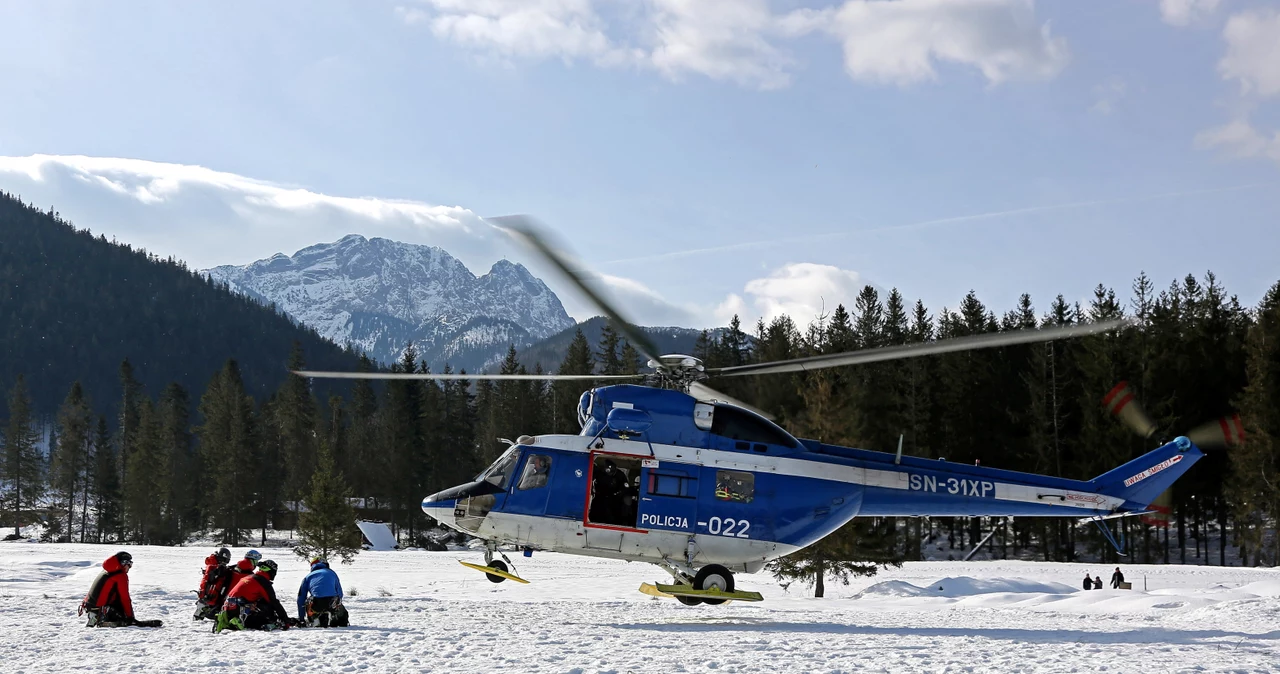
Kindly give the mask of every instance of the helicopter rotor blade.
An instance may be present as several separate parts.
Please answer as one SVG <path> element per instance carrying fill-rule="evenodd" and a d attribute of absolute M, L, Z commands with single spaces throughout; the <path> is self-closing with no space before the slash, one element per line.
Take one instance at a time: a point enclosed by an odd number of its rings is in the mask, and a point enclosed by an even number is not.
<path fill-rule="evenodd" d="M 776 421 L 776 417 L 766 412 L 714 389 L 701 382 L 695 381 L 690 383 L 688 393 L 700 402 L 710 402 L 717 401 L 726 403 L 749 410 L 772 421 Z"/>
<path fill-rule="evenodd" d="M 1245 432 L 1240 416 L 1236 414 L 1231 414 L 1203 424 L 1188 432 L 1187 436 L 1193 443 L 1202 448 L 1221 448 L 1244 445 L 1245 440 Z"/>
<path fill-rule="evenodd" d="M 708 376 L 735 376 L 808 371 L 826 368 L 886 361 L 908 358 L 1061 339 L 1096 334 L 1125 327 L 1134 323 L 1130 318 L 1097 323 L 976 335 L 922 343 L 892 346 L 762 363 L 706 369 Z"/>
<path fill-rule="evenodd" d="M 643 379 L 646 375 L 598 375 L 556 374 L 552 373 L 542 374 L 476 374 L 454 373 L 401 373 L 367 372 L 308 371 L 296 370 L 292 372 L 302 377 L 349 379 L 416 380 L 634 380 Z"/>
<path fill-rule="evenodd" d="M 626 320 L 614 306 L 603 298 L 599 291 L 592 287 L 594 275 L 588 272 L 580 265 L 572 265 L 564 251 L 568 250 L 567 246 L 552 244 L 548 229 L 536 223 L 532 217 L 525 215 L 510 215 L 485 219 L 501 229 L 514 234 L 534 249 L 555 267 L 610 319 L 616 329 L 646 360 L 659 362 L 658 349 L 635 325 Z"/>
<path fill-rule="evenodd" d="M 1142 438 L 1150 438 L 1155 432 L 1157 428 L 1143 409 L 1132 392 L 1128 382 L 1122 381 L 1111 390 L 1103 399 L 1103 404 L 1109 413 L 1114 416 Z"/>

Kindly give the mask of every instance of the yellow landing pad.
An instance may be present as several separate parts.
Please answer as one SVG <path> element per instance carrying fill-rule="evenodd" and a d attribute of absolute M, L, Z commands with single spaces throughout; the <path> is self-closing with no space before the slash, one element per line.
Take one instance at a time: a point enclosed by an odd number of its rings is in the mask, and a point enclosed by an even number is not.
<path fill-rule="evenodd" d="M 520 583 L 528 584 L 531 582 L 507 572 L 491 567 L 467 562 L 459 559 L 459 563 L 467 567 L 489 574 L 498 576 L 516 581 Z"/>
<path fill-rule="evenodd" d="M 762 601 L 763 597 L 760 593 L 744 591 L 723 592 L 714 588 L 706 590 L 697 590 L 688 585 L 682 584 L 674 585 L 645 583 L 640 586 L 639 591 L 650 596 L 673 598 L 679 596 L 693 597 L 707 599 L 724 599 L 726 604 L 733 600 L 750 601 Z"/>

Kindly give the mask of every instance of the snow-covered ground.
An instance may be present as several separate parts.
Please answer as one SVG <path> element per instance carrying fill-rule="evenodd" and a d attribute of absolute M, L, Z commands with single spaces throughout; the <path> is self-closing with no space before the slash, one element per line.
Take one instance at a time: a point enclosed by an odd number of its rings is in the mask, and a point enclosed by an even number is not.
<path fill-rule="evenodd" d="M 738 575 L 738 586 L 765 594 L 765 602 L 691 607 L 637 593 L 641 582 L 667 579 L 656 567 L 541 553 L 529 559 L 512 555 L 519 572 L 532 584 L 492 583 L 455 560 L 479 561 L 476 552 L 365 551 L 352 566 L 335 565 L 349 594 L 352 628 L 300 629 L 271 633 L 210 633 L 210 623 L 191 621 L 195 588 L 207 548 L 128 547 L 136 562 L 130 578 L 138 617 L 164 619 L 163 629 L 86 629 L 75 609 L 112 546 L 0 543 L 0 650 L 6 671 L 132 670 L 143 671 L 234 671 L 667 672 L 1280 672 L 1280 571 L 1198 566 L 1123 566 L 1135 590 L 1078 590 L 1085 571 L 1110 579 L 1110 566 L 1021 562 L 915 562 L 845 586 L 828 584 L 828 598 L 812 599 L 798 585 L 786 592 L 766 574 Z M 306 564 L 284 551 L 269 550 L 282 567 L 276 586 L 290 611 Z"/>

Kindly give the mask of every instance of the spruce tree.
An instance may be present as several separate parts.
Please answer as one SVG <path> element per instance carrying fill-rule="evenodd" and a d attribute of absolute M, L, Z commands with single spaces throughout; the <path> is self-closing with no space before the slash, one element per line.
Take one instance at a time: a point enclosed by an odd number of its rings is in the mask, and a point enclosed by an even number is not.
<path fill-rule="evenodd" d="M 577 417 L 578 402 L 584 392 L 591 389 L 594 383 L 589 380 L 556 380 L 551 385 L 552 408 L 551 413 L 551 432 L 555 433 L 576 434 L 580 429 Z M 563 359 L 556 373 L 568 375 L 582 375 L 595 373 L 589 344 L 579 325 Z"/>
<path fill-rule="evenodd" d="M 603 326 L 597 357 L 599 374 L 615 375 L 624 373 L 623 362 L 619 352 L 621 338 L 610 319 Z"/>
<path fill-rule="evenodd" d="M 118 459 L 108 429 L 105 417 L 99 416 L 97 429 L 94 442 L 94 458 L 91 487 L 95 513 L 95 542 L 100 543 L 106 542 L 108 534 L 120 531 L 122 524 L 122 497 Z"/>
<path fill-rule="evenodd" d="M 4 436 L 4 478 L 9 486 L 5 507 L 14 522 L 14 534 L 20 534 L 24 513 L 32 511 L 45 493 L 45 467 L 43 457 L 37 445 L 38 438 L 33 423 L 33 415 L 23 376 L 18 375 L 8 397 L 9 417 Z M 31 515 L 33 521 L 37 518 Z"/>
<path fill-rule="evenodd" d="M 119 467 L 122 483 L 127 473 L 127 459 L 134 449 L 139 421 L 140 403 L 144 394 L 142 384 L 136 379 L 131 362 L 126 358 L 121 363 L 119 373 L 121 392 L 120 406 L 118 411 L 117 428 L 118 438 L 117 443 Z"/>
<path fill-rule="evenodd" d="M 280 387 L 275 398 L 273 421 L 280 440 L 280 465 L 284 479 L 283 496 L 291 500 L 296 499 L 306 487 L 315 462 L 317 404 L 310 387 L 309 380 L 291 372 L 305 369 L 305 362 L 300 343 L 295 341 L 287 366 L 289 372 Z"/>
<path fill-rule="evenodd" d="M 175 534 L 169 527 L 170 472 L 169 467 L 169 457 L 163 445 L 159 414 L 151 400 L 144 397 L 140 406 L 135 448 L 127 460 L 124 487 L 124 500 L 126 525 L 139 543 L 146 544 L 171 544 L 177 541 Z"/>
<path fill-rule="evenodd" d="M 1248 383 L 1239 398 L 1241 414 L 1247 434 L 1245 445 L 1234 449 L 1231 458 L 1230 486 L 1235 498 L 1235 514 L 1237 521 L 1244 524 L 1242 537 L 1253 552 L 1255 561 L 1273 566 L 1280 562 L 1280 536 L 1270 535 L 1270 549 L 1265 548 L 1268 530 L 1280 519 L 1280 283 L 1275 283 L 1257 308 L 1256 322 L 1249 331 L 1247 342 L 1247 365 Z"/>
<path fill-rule="evenodd" d="M 375 500 L 383 495 L 379 488 L 386 473 L 386 453 L 383 443 L 383 437 L 379 429 L 378 396 L 367 379 L 356 380 L 352 390 L 351 417 L 348 432 L 348 443 L 347 460 L 344 466 L 342 461 L 336 461 L 360 498 Z M 369 372 L 373 370 L 372 360 L 362 355 L 358 371 Z"/>
<path fill-rule="evenodd" d="M 318 556 L 329 560 L 337 555 L 345 565 L 353 562 L 361 547 L 361 535 L 356 525 L 355 512 L 350 502 L 350 490 L 337 470 L 331 453 L 326 442 L 321 442 L 318 467 L 311 477 L 310 484 L 303 501 L 304 511 L 299 514 L 298 531 L 299 542 L 294 553 L 305 560 Z"/>
<path fill-rule="evenodd" d="M 51 457 L 50 486 L 59 497 L 60 507 L 66 517 L 64 541 L 71 542 L 74 538 L 74 531 L 76 524 L 75 514 L 77 498 L 86 486 L 91 448 L 91 434 L 92 412 L 83 392 L 80 382 L 75 381 L 58 413 L 58 423 L 61 434 Z"/>
<path fill-rule="evenodd" d="M 199 408 L 203 423 L 195 430 L 200 439 L 201 457 L 207 479 L 205 495 L 206 511 L 211 515 L 214 526 L 222 531 L 221 542 L 238 546 L 250 524 L 250 516 L 259 477 L 253 400 L 245 393 L 237 362 L 231 358 L 217 374 L 202 397 Z"/>
<path fill-rule="evenodd" d="M 176 540 L 184 540 L 188 534 L 200 528 L 199 492 L 193 485 L 198 484 L 202 476 L 190 429 L 190 399 L 184 388 L 175 382 L 167 386 L 161 395 L 156 412 L 157 416 L 157 427 L 162 466 L 166 468 L 165 501 L 168 505 L 165 527 L 167 534 Z"/>

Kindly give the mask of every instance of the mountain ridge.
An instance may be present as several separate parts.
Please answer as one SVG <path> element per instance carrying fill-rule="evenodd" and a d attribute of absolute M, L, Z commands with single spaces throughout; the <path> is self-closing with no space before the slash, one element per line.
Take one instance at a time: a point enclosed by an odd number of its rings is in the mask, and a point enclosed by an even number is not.
<path fill-rule="evenodd" d="M 460 261 L 439 247 L 350 234 L 336 241 L 311 245 L 289 255 L 281 253 L 243 265 L 223 265 L 199 272 L 263 303 L 273 304 L 290 317 L 339 344 L 348 344 L 384 364 L 396 361 L 411 340 L 422 359 L 437 372 L 447 360 L 453 368 L 475 370 L 514 344 L 520 349 L 576 325 L 554 293 L 522 265 L 503 259 L 494 263 L 486 274 L 476 276 Z"/>

